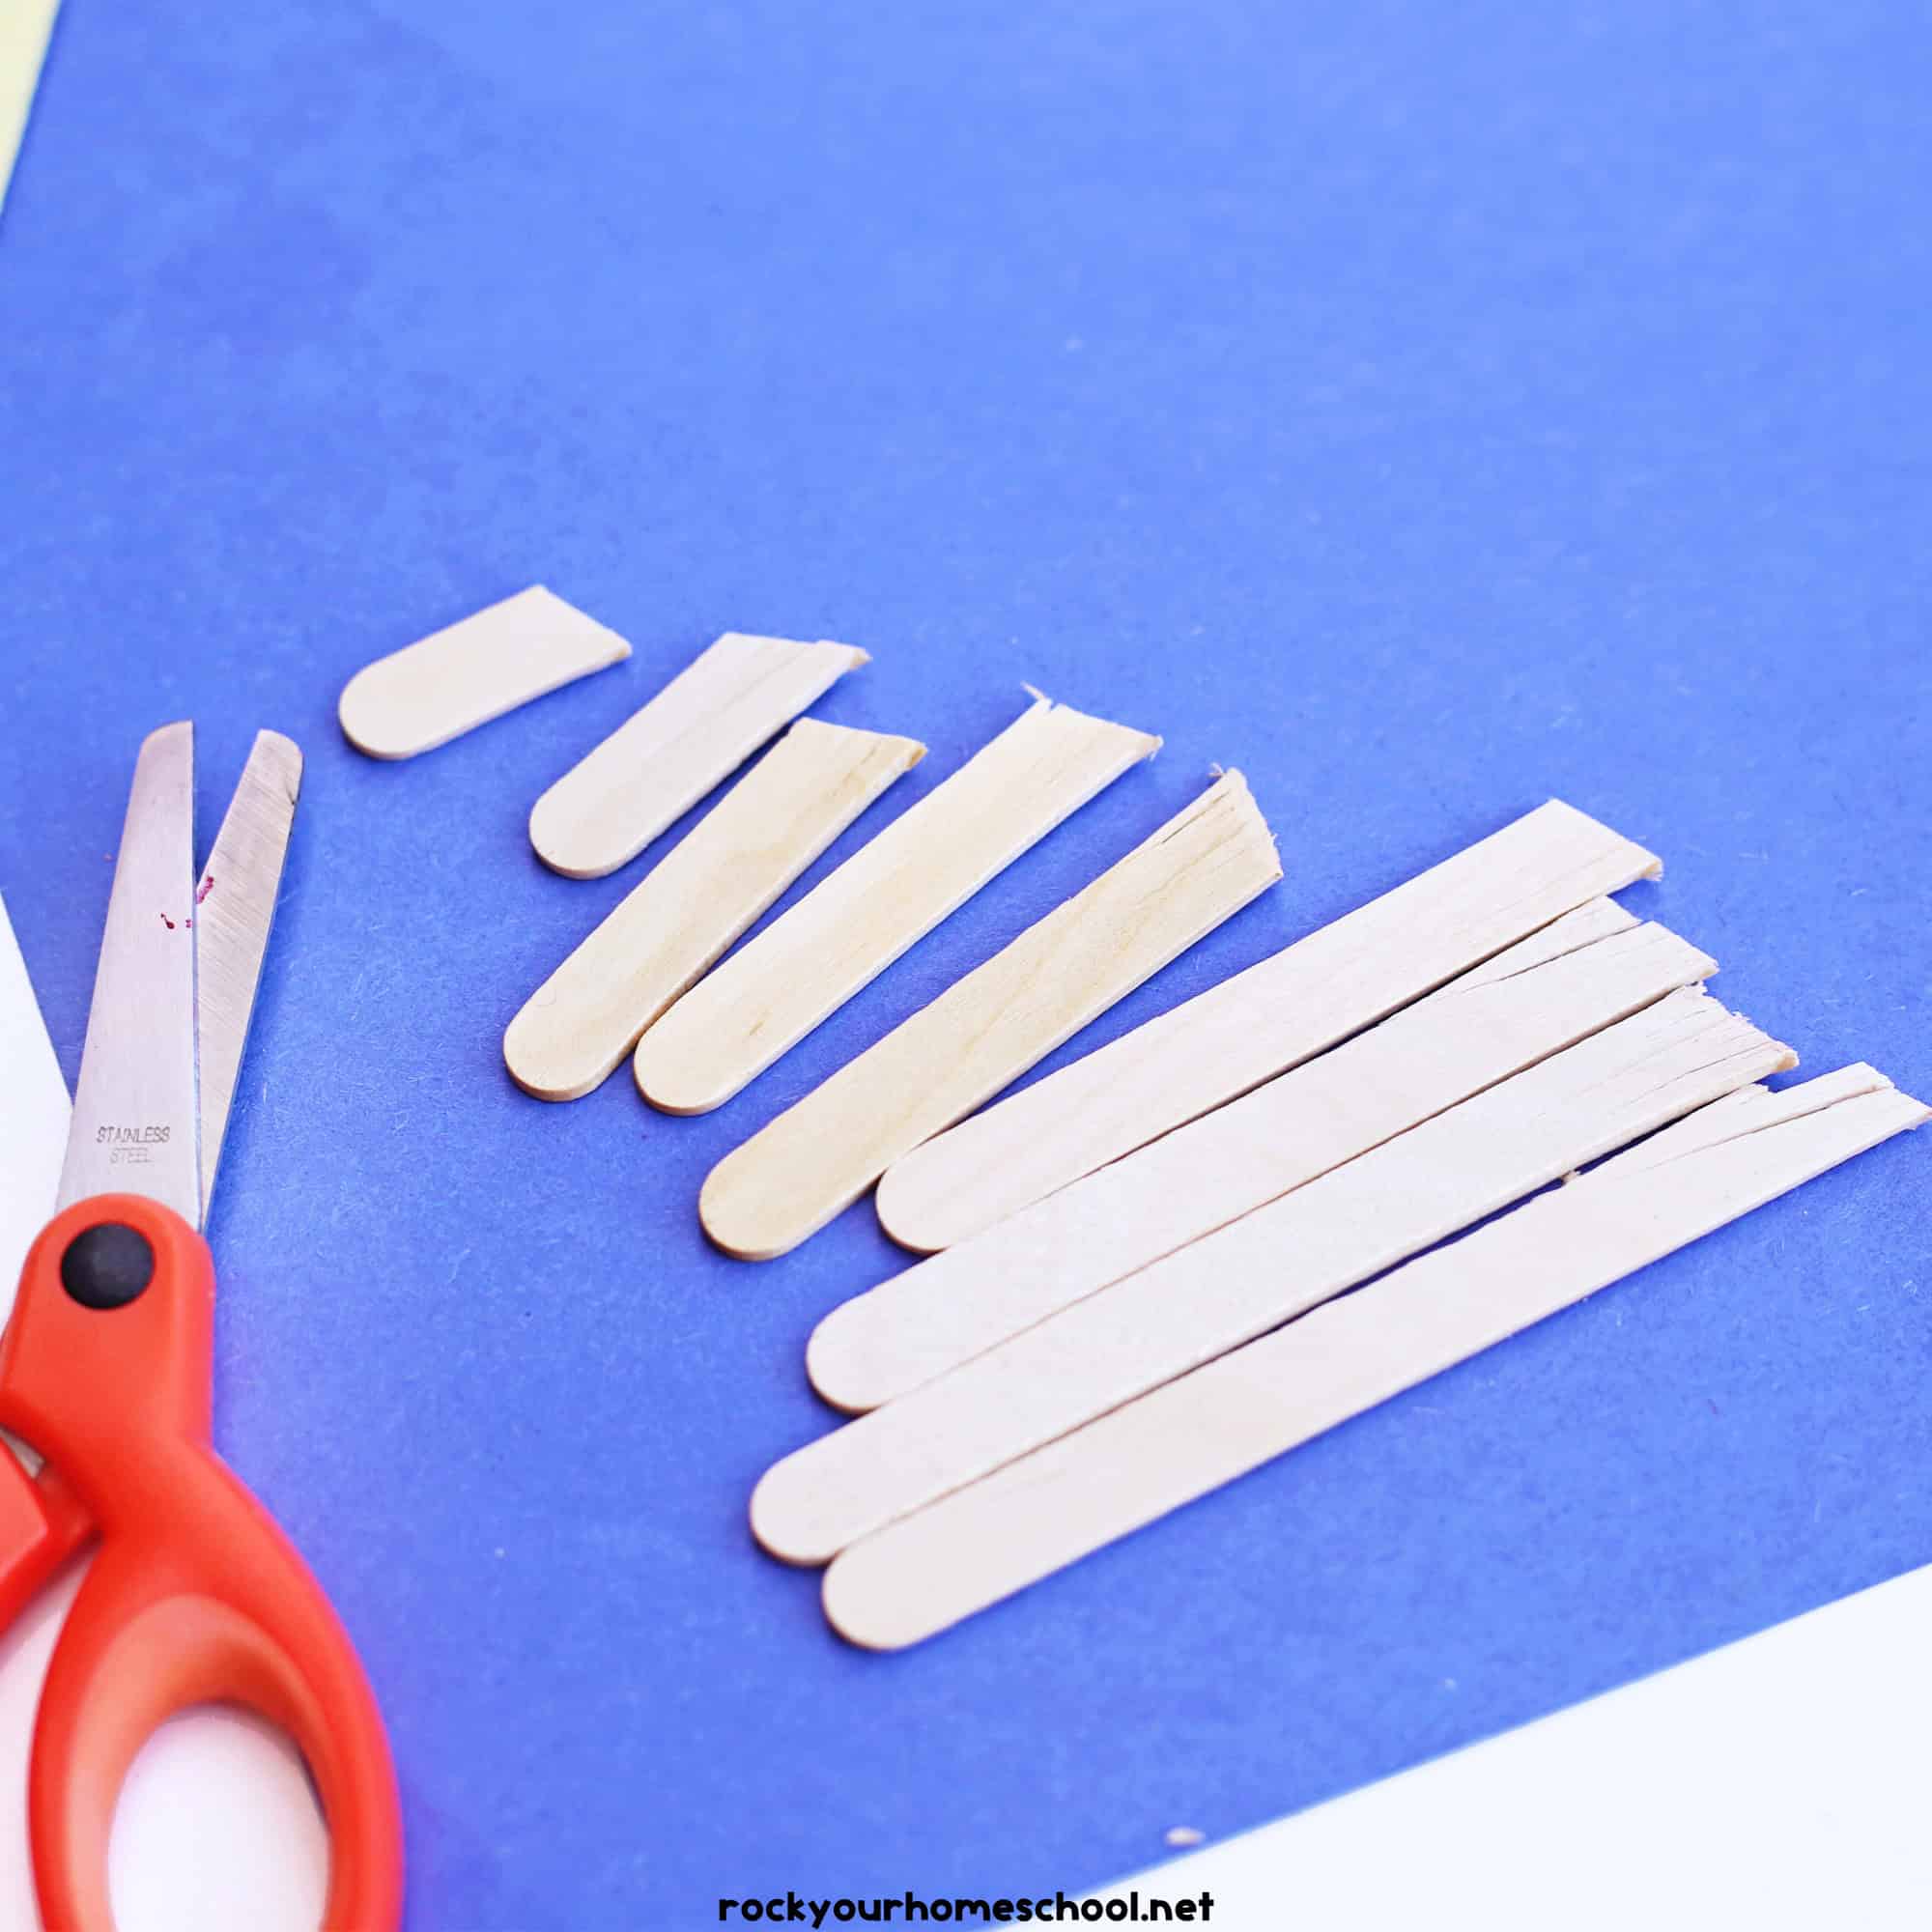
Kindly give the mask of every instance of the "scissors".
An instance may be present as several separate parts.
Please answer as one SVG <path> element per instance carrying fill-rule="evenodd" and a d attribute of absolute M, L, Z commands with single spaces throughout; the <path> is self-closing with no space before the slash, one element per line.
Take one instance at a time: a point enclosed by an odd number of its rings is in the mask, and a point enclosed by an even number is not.
<path fill-rule="evenodd" d="M 183 722 L 151 733 L 139 752 L 113 884 L 54 1216 L 29 1250 L 0 1350 L 0 1427 L 20 1440 L 20 1456 L 0 1455 L 0 1631 L 90 1538 L 100 1545 L 59 1636 L 38 1711 L 29 1776 L 29 1833 L 40 1910 L 48 1932 L 113 1932 L 106 1860 L 116 1803 L 132 1761 L 162 1721 L 194 1704 L 238 1704 L 283 1729 L 304 1755 L 331 1837 L 325 1932 L 393 1932 L 402 1916 L 403 1867 L 397 1785 L 380 1715 L 355 1650 L 322 1589 L 282 1531 L 211 1447 L 213 1263 L 201 1236 L 269 936 L 302 769 L 298 748 L 275 732 L 260 732 L 198 885 L 193 868 L 192 725 Z"/>

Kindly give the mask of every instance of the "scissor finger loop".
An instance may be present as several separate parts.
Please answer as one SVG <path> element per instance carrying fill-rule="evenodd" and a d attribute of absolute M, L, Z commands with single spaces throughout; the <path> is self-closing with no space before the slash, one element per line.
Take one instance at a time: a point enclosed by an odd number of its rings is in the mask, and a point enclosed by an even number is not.
<path fill-rule="evenodd" d="M 190 727 L 156 731 L 143 746 L 124 831 L 56 1212 L 29 1252 L 0 1348 L 0 1425 L 46 1459 L 37 1473 L 0 1451 L 0 1628 L 94 1535 L 100 1546 L 57 1640 L 38 1716 L 28 1789 L 36 1887 L 45 1932 L 114 1932 L 107 1861 L 115 1807 L 132 1762 L 161 1723 L 191 1705 L 226 1704 L 249 1710 L 284 1731 L 304 1756 L 329 1829 L 332 1854 L 324 1932 L 394 1932 L 404 1894 L 400 1810 L 386 1738 L 359 1659 L 325 1594 L 288 1539 L 211 1445 L 213 1263 L 201 1234 L 279 884 L 301 762 L 289 741 L 262 733 L 198 888 L 192 868 Z M 194 916 L 219 892 L 221 917 Z"/>

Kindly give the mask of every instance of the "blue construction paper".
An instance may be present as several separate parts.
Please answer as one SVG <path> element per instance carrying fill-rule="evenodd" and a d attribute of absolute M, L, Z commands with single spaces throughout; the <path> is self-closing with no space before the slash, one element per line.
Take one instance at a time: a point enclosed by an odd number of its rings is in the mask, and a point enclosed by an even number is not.
<path fill-rule="evenodd" d="M 829 1424 L 801 1370 L 813 1321 L 899 1263 L 863 1206 L 787 1260 L 751 1267 L 707 1250 L 694 1209 L 706 1167 L 791 1099 L 1140 839 L 1225 763 L 1244 769 L 1280 839 L 1287 881 L 1049 1062 L 1082 1053 L 1557 794 L 1664 854 L 1666 879 L 1626 895 L 1721 959 L 1720 992 L 1823 1070 L 1861 1057 L 1928 1093 L 1932 438 L 1926 14 L 1887 0 L 1463 0 L 631 5 L 381 0 L 216 8 L 138 4 L 65 10 L 0 236 L 0 881 L 71 1077 L 134 745 L 156 722 L 196 718 L 207 833 L 258 724 L 294 733 L 309 765 L 286 895 L 217 1200 L 219 1443 L 306 1550 L 356 1636 L 392 1726 L 410 1830 L 412 1932 L 612 1932 L 715 1923 L 719 1895 L 1077 1889 L 1151 1861 L 1177 1824 L 1219 1838 L 1932 1559 L 1927 1145 L 1901 1141 L 927 1645 L 889 1659 L 848 1650 L 822 1624 L 814 1580 L 754 1551 L 743 1511 L 763 1467 Z M 932 754 L 808 874 L 802 892 L 1017 713 L 1022 683 L 1165 735 L 1166 750 L 1042 844 L 721 1114 L 660 1119 L 621 1077 L 575 1107 L 525 1099 L 500 1069 L 500 1031 L 527 992 L 642 872 L 568 883 L 536 864 L 523 827 L 535 795 L 724 628 L 852 640 L 875 654 L 818 715 L 925 738 Z M 411 764 L 364 761 L 335 728 L 339 687 L 366 661 L 537 580 L 633 639 L 635 659 Z"/>

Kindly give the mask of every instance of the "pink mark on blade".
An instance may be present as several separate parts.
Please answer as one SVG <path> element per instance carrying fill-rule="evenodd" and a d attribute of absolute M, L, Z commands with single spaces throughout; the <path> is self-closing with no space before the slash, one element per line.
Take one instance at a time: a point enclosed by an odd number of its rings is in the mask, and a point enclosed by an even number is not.
<path fill-rule="evenodd" d="M 208 896 L 213 888 L 214 882 L 213 876 L 211 872 L 202 882 L 196 894 L 195 901 L 197 905 L 201 904 Z"/>
<path fill-rule="evenodd" d="M 160 917 L 163 923 L 169 930 L 175 930 L 175 923 L 164 913 L 160 913 Z"/>

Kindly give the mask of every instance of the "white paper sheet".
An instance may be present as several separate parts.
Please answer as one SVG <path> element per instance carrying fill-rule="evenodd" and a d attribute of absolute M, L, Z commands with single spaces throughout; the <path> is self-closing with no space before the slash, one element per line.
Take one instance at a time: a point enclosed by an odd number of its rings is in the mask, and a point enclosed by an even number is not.
<path fill-rule="evenodd" d="M 1932 1771 L 1932 1567 L 1926 1567 L 1577 1706 L 1121 1883 L 1097 1897 L 1214 1897 L 1212 1925 L 1228 1932 L 1302 1927 L 1347 1932 L 1630 1932 L 1631 1927 L 1750 1927 L 1752 1932 L 1932 1926 L 1932 1861 L 1924 1853 Z M 1175 1827 L 1211 1830 L 1211 1818 L 1176 1818 Z"/>
<path fill-rule="evenodd" d="M 51 1213 L 67 1134 L 71 1102 L 4 902 L 0 897 L 0 1321 L 11 1309 L 26 1250 Z"/>
<path fill-rule="evenodd" d="M 4 208 L 8 186 L 24 131 L 54 22 L 58 0 L 5 0 L 0 6 L 0 208 Z"/>

